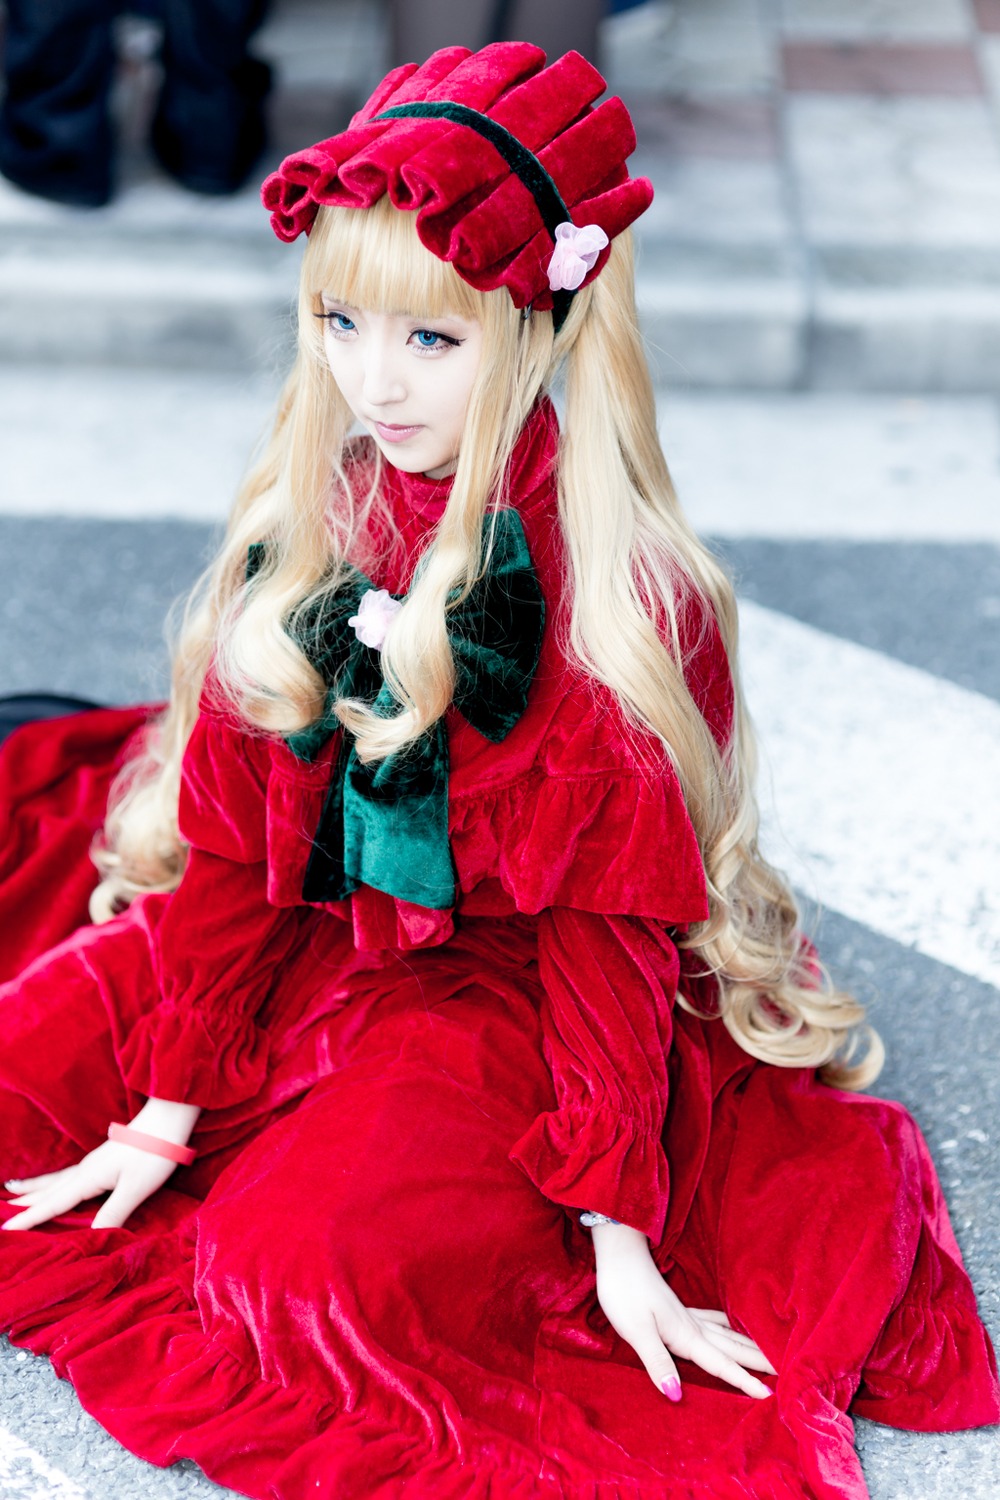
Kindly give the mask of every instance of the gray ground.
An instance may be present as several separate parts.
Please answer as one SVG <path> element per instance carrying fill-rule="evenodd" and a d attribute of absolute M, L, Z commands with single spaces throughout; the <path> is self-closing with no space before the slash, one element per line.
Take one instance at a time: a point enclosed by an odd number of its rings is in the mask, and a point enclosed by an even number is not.
<path fill-rule="evenodd" d="M 800 542 L 793 545 L 774 541 L 740 539 L 721 543 L 743 596 L 993 698 L 1000 697 L 1000 549 L 980 544 L 912 543 Z"/>

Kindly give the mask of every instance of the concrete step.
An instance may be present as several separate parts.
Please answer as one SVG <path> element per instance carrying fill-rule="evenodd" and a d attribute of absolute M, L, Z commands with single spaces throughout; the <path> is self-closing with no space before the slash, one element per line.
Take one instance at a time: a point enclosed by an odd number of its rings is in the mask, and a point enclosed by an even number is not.
<path fill-rule="evenodd" d="M 640 145 L 631 165 L 652 178 L 657 199 L 640 224 L 639 297 L 643 324 L 659 383 L 674 388 L 994 393 L 1000 385 L 1000 158 L 983 101 L 785 97 L 777 86 L 776 42 L 742 40 L 692 0 L 659 1 L 609 19 L 602 40 L 607 77 L 635 111 Z M 109 208 L 96 213 L 67 211 L 22 193 L 0 179 L 0 361 L 268 374 L 287 357 L 299 251 L 272 237 L 254 185 L 225 201 L 196 198 L 168 181 L 149 158 L 145 130 L 158 83 L 155 34 L 132 21 L 124 33 L 117 110 L 121 133 L 121 191 Z M 384 17 L 374 0 L 280 0 L 256 44 L 278 69 L 267 170 L 298 145 L 340 130 L 387 64 Z"/>
<path fill-rule="evenodd" d="M 258 370 L 272 363 L 288 342 L 297 257 L 261 236 L 225 237 L 203 231 L 196 234 L 154 231 L 139 237 L 107 237 L 75 225 L 58 237 L 30 232 L 6 236 L 0 258 L 0 359 L 7 361 L 70 361 L 105 366 L 185 369 Z"/>
<path fill-rule="evenodd" d="M 642 322 L 659 384 L 695 388 L 977 392 L 995 390 L 1000 382 L 1000 265 L 990 252 L 847 247 L 807 253 L 787 245 L 700 242 L 640 234 L 638 289 Z M 205 209 L 165 183 L 148 183 L 130 199 L 100 217 L 52 210 L 4 224 L 0 244 L 0 362 L 66 362 L 112 367 L 265 372 L 284 360 L 290 346 L 299 249 L 274 241 L 254 194 Z"/>

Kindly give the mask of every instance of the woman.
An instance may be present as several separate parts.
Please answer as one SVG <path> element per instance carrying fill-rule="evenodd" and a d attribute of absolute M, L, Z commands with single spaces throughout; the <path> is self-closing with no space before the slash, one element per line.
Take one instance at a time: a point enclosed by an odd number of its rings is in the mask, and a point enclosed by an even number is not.
<path fill-rule="evenodd" d="M 855 1002 L 831 986 L 799 931 L 787 885 L 757 854 L 752 744 L 738 688 L 733 591 L 679 513 L 656 437 L 652 393 L 637 331 L 628 229 L 651 195 L 623 166 L 635 142 L 625 110 L 575 53 L 545 68 L 538 48 L 508 43 L 473 55 L 457 47 L 389 75 L 347 132 L 288 160 L 264 188 L 280 236 L 311 230 L 302 270 L 299 351 L 267 454 L 238 501 L 221 554 L 186 620 L 167 718 L 144 733 L 112 800 L 92 910 L 99 919 L 26 967 L 0 995 L 0 1149 L 16 1177 L 0 1252 L 0 1326 L 52 1358 L 111 1432 L 153 1462 L 189 1455 L 219 1481 L 259 1496 L 859 1497 L 865 1494 L 845 1409 L 929 1430 L 997 1420 L 996 1370 L 920 1131 L 901 1107 L 850 1093 L 877 1072 L 880 1051 Z M 101 713 L 18 733 L 5 760 L 49 750 L 57 769 L 21 799 L 20 829 L 82 765 L 107 767 L 133 716 L 95 756 L 85 746 L 109 726 Z M 567 380 L 563 431 L 545 392 L 560 369 Z M 74 803 L 68 839 L 100 802 L 103 786 Z M 58 836 L 25 841 L 50 859 Z"/>

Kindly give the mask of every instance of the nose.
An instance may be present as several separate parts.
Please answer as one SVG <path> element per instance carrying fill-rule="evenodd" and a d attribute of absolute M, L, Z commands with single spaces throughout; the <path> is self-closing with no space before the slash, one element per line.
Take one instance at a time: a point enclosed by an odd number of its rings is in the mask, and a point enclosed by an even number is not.
<path fill-rule="evenodd" d="M 407 391 L 402 375 L 402 364 L 399 354 L 390 335 L 381 330 L 367 340 L 364 351 L 363 392 L 365 401 L 374 408 L 398 404 L 406 399 Z"/>

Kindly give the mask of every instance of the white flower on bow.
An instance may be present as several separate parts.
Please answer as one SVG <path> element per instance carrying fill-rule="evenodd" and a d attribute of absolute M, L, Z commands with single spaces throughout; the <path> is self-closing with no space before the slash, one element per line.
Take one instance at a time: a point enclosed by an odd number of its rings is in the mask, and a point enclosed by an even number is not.
<path fill-rule="evenodd" d="M 547 269 L 549 286 L 552 291 L 578 289 L 588 273 L 594 266 L 600 253 L 609 243 L 608 235 L 596 223 L 578 227 L 571 222 L 567 221 L 557 226 L 555 233 L 555 248 Z"/>
<path fill-rule="evenodd" d="M 376 590 L 368 589 L 360 598 L 357 614 L 349 618 L 348 624 L 354 628 L 356 636 L 363 644 L 378 650 L 382 649 L 391 622 L 402 606 L 402 601 L 393 598 L 387 590 Z"/>

